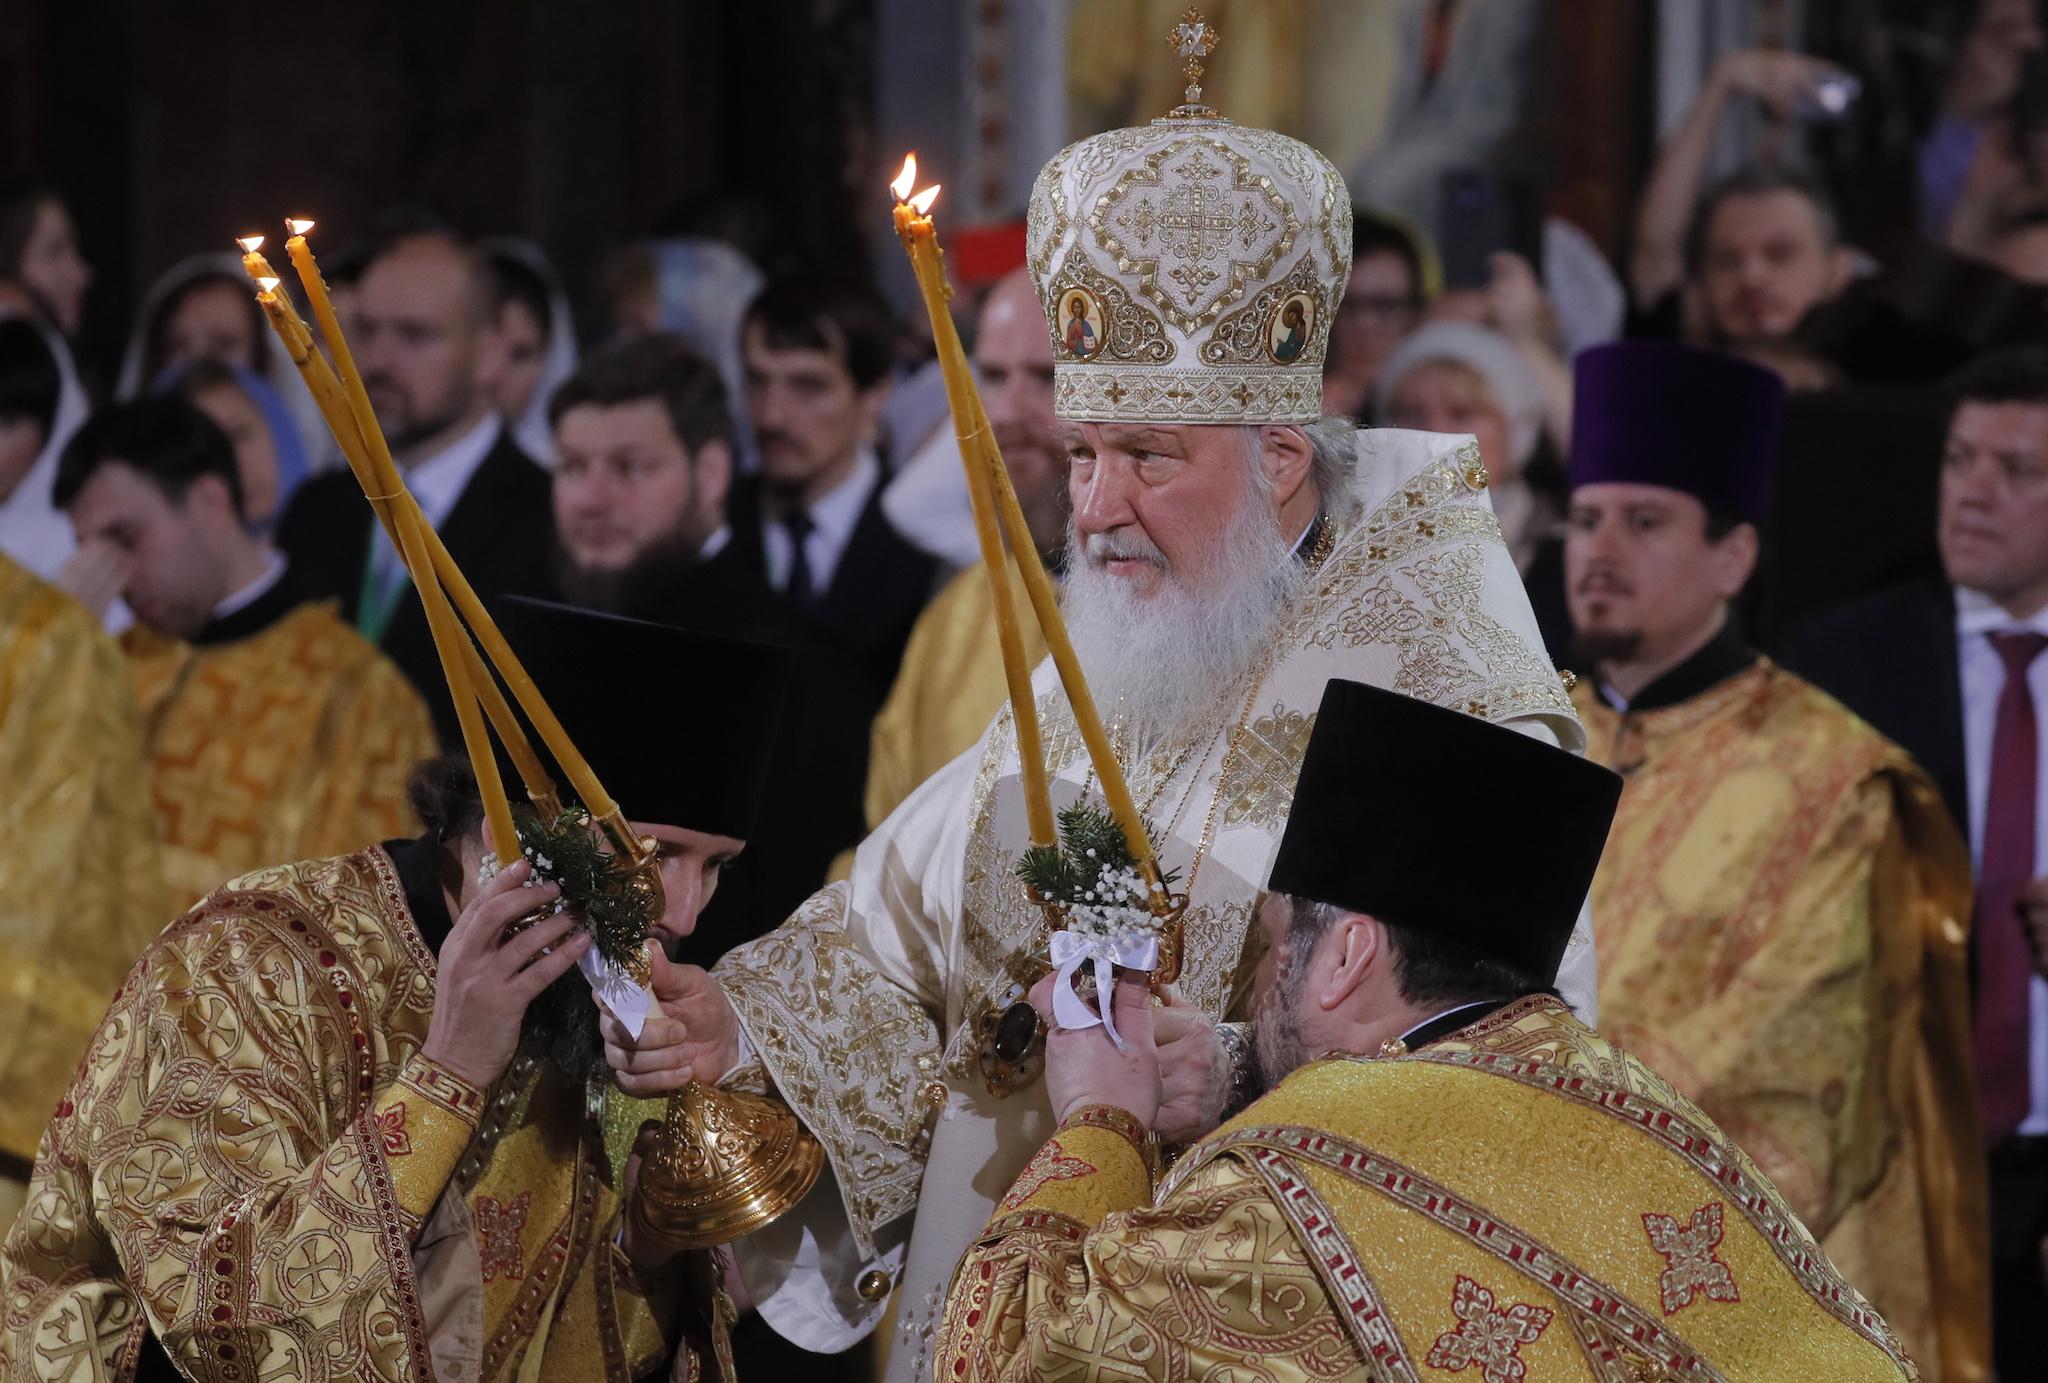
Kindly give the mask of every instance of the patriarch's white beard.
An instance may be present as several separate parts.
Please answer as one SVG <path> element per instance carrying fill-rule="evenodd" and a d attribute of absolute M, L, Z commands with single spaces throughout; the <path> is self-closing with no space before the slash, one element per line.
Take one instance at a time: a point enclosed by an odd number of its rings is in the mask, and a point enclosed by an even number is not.
<path fill-rule="evenodd" d="M 1226 697 L 1242 693 L 1244 681 L 1274 636 L 1278 620 L 1301 576 L 1266 498 L 1249 480 L 1248 491 L 1213 555 L 1200 572 L 1174 569 L 1137 528 L 1096 535 L 1085 544 L 1069 525 L 1067 574 L 1062 604 L 1070 634 L 1094 695 L 1105 716 L 1120 716 L 1138 756 L 1214 721 Z M 1103 564 L 1113 557 L 1151 561 L 1161 569 L 1158 584 L 1149 597 L 1137 598 L 1130 583 L 1108 572 Z"/>

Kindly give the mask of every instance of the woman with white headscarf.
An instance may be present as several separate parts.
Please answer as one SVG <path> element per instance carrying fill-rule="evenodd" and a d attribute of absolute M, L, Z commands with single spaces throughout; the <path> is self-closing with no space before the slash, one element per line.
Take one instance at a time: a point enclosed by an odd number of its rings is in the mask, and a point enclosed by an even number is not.
<path fill-rule="evenodd" d="M 479 241 L 478 248 L 489 267 L 496 290 L 497 326 L 506 343 L 506 363 L 491 391 L 500 414 L 521 450 L 544 465 L 552 465 L 556 454 L 547 414 L 550 397 L 576 369 L 578 353 L 569 300 L 551 261 L 536 243 L 517 238 L 495 237 Z"/>
<path fill-rule="evenodd" d="M 1518 568 L 1526 570 L 1538 543 L 1559 521 L 1562 511 L 1554 498 L 1531 488 L 1524 472 L 1542 437 L 1548 400 L 1544 383 L 1521 352 L 1500 333 L 1470 322 L 1443 320 L 1428 323 L 1404 341 L 1381 369 L 1374 413 L 1387 426 L 1446 433 L 1472 433 L 1489 476 L 1491 502 Z"/>
<path fill-rule="evenodd" d="M 70 521 L 51 499 L 61 449 L 89 414 L 89 403 L 62 336 L 53 327 L 25 316 L 0 316 L 0 551 L 44 580 L 55 581 L 75 550 L 75 540 Z"/>
<path fill-rule="evenodd" d="M 283 405 L 298 436 L 292 451 L 309 457 L 315 470 L 340 462 L 324 422 L 299 373 L 266 321 L 238 256 L 231 251 L 187 256 L 157 278 L 145 295 L 124 354 L 115 396 L 123 401 L 163 386 L 169 376 L 203 358 L 254 373 Z"/>

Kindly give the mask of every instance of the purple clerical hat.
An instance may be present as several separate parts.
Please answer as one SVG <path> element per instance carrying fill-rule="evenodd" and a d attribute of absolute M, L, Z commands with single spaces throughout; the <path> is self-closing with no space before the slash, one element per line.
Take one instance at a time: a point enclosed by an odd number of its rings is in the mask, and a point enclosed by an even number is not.
<path fill-rule="evenodd" d="M 1576 356 L 1570 477 L 1572 489 L 1605 481 L 1654 485 L 1692 495 L 1708 506 L 1755 522 L 1764 516 L 1777 453 L 1786 388 L 1773 372 L 1730 355 L 1673 343 L 1617 342 L 1591 348 Z"/>

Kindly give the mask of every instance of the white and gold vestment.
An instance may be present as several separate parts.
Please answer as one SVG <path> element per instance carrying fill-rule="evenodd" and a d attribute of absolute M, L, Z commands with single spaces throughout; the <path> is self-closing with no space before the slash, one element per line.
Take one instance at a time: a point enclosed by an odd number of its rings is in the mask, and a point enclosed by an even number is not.
<path fill-rule="evenodd" d="M 985 1090 L 976 1023 L 1033 979 L 1041 914 L 1028 905 L 1014 869 L 1027 836 L 1015 735 L 1004 713 L 975 747 L 922 786 L 858 850 L 851 878 L 818 894 L 782 928 L 729 954 L 716 969 L 759 1060 L 739 1083 L 770 1081 L 826 1146 L 832 1172 L 793 1215 L 736 1246 L 751 1295 L 777 1330 L 812 1349 L 841 1350 L 873 1328 L 883 1306 L 858 1290 L 870 1272 L 902 1278 L 891 1377 L 923 1377 L 954 1264 L 1053 1125 L 1041 1084 L 996 1099 Z M 1484 491 L 1484 473 L 1470 439 L 1380 429 L 1360 435 L 1357 507 L 1326 522 L 1327 551 L 1303 554 L 1313 565 L 1281 619 L 1268 657 L 1200 729 L 1129 766 L 1133 793 L 1158 825 L 1158 854 L 1190 892 L 1181 993 L 1218 1020 L 1234 1012 L 1257 958 L 1244 948 L 1254 902 L 1266 879 L 1322 689 L 1333 676 L 1365 681 L 1503 723 L 1578 751 L 1585 737 L 1549 660 Z M 1093 779 L 1050 666 L 1036 676 L 1056 806 L 1079 798 Z M 1595 989 L 1590 931 L 1583 916 L 1560 975 L 1560 989 L 1590 1019 Z M 1492 809 L 1475 783 L 1475 811 Z"/>

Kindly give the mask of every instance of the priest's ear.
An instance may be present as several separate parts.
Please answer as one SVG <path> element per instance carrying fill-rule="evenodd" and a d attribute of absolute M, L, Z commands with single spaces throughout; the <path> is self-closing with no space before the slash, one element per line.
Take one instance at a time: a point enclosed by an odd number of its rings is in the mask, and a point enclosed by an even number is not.
<path fill-rule="evenodd" d="M 1257 454 L 1256 462 L 1260 467 L 1277 511 L 1285 509 L 1312 479 L 1313 451 L 1307 435 L 1299 425 L 1269 424 L 1258 427 L 1256 444 Z"/>
<path fill-rule="evenodd" d="M 1760 536 L 1757 527 L 1732 511 L 1709 507 L 1705 519 L 1705 535 L 1710 546 L 1708 569 L 1715 593 L 1723 599 L 1733 600 L 1745 590 L 1756 568 L 1760 553 Z"/>
<path fill-rule="evenodd" d="M 1338 911 L 1310 957 L 1304 992 L 1305 1002 L 1326 1013 L 1350 1006 L 1356 996 L 1395 984 L 1394 957 L 1386 925 L 1368 914 Z"/>

